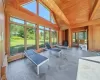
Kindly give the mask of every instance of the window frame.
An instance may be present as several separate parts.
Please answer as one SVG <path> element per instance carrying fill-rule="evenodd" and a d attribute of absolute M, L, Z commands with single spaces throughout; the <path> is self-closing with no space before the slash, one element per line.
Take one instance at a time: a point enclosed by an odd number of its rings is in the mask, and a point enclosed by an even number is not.
<path fill-rule="evenodd" d="M 23 26 L 24 30 L 24 46 L 23 44 L 25 50 L 25 25 L 22 25 L 18 23 L 14 22 L 10 22 L 9 25 L 9 30 L 11 33 L 11 29 L 10 28 L 12 24 L 19 26 L 17 25 L 22 26 Z M 9 42 L 10 40 L 9 45 L 9 50 L 12 51 L 10 50 L 11 42 L 10 37 L 11 35 L 9 33 Z M 11 53 L 10 51 L 10 56 L 13 56 L 17 55 L 19 53 L 14 53 L 14 55 L 11 55 Z"/>

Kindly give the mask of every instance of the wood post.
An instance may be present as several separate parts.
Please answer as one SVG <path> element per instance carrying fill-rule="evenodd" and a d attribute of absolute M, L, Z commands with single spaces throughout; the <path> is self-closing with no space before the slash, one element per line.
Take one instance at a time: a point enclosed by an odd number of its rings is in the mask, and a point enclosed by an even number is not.
<path fill-rule="evenodd" d="M 36 48 L 39 49 L 39 26 L 40 25 L 36 24 Z"/>
<path fill-rule="evenodd" d="M 52 41 L 51 37 L 52 39 L 51 35 L 52 37 L 51 28 L 49 32 L 50 33 L 49 36 L 49 40 L 51 45 L 52 45 Z"/>
<path fill-rule="evenodd" d="M 71 47 L 72 45 L 72 34 L 71 29 L 68 29 L 68 46 Z"/>
<path fill-rule="evenodd" d="M 9 57 L 10 55 L 10 38 L 9 40 L 10 36 L 10 18 L 9 14 L 5 14 L 5 51 Z"/>
<path fill-rule="evenodd" d="M 27 30 L 26 21 L 24 21 L 24 26 L 25 24 L 24 29 L 24 37 L 25 35 L 24 41 L 24 46 L 26 51 L 27 49 Z"/>
<path fill-rule="evenodd" d="M 92 26 L 88 26 L 88 48 L 89 50 L 93 50 L 93 42 L 94 44 L 93 39 L 93 27 Z"/>

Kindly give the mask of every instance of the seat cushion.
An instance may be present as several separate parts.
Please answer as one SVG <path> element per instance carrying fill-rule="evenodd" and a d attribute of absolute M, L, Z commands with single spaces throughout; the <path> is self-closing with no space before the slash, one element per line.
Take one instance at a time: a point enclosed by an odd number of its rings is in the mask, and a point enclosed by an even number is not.
<path fill-rule="evenodd" d="M 27 56 L 32 56 L 30 55 L 38 54 L 32 49 L 28 50 L 26 50 L 24 51 Z"/>
<path fill-rule="evenodd" d="M 49 43 L 46 43 L 46 47 L 49 49 L 51 49 L 51 47 Z"/>
<path fill-rule="evenodd" d="M 44 61 L 48 59 L 48 58 L 39 54 L 35 55 L 33 55 L 29 56 L 29 57 L 33 63 L 36 63 L 34 64 L 38 65 Z"/>

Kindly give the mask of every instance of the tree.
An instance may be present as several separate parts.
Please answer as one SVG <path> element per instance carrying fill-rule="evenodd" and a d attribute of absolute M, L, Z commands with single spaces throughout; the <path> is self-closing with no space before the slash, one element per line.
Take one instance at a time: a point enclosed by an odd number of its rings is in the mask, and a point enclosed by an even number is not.
<path fill-rule="evenodd" d="M 34 39 L 35 41 L 35 35 L 36 37 L 35 33 L 35 29 L 31 28 L 29 28 L 27 32 L 27 38 L 30 39 Z"/>
<path fill-rule="evenodd" d="M 20 26 L 18 32 L 18 36 L 24 38 L 24 27 L 22 26 Z"/>

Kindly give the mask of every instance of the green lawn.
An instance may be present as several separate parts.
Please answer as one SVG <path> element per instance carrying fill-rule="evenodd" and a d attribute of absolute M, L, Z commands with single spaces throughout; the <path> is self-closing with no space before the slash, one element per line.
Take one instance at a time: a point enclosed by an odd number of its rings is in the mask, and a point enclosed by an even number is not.
<path fill-rule="evenodd" d="M 24 39 L 20 40 L 11 40 L 11 46 L 24 45 Z M 27 43 L 30 44 L 35 44 L 35 40 L 27 40 Z"/>
<path fill-rule="evenodd" d="M 13 37 L 11 38 L 10 45 L 12 48 L 13 46 L 23 45 L 24 46 L 24 39 L 19 37 L 14 37 L 14 38 L 17 38 L 17 39 L 13 39 Z M 27 39 L 27 45 L 35 45 L 36 44 L 36 41 L 32 39 Z M 44 44 L 44 40 L 39 40 L 39 45 Z M 45 40 L 45 42 L 48 42 L 49 40 Z M 56 39 L 54 40 L 55 43 Z M 52 39 L 53 42 L 53 39 Z M 19 39 L 18 38 L 19 38 Z"/>
<path fill-rule="evenodd" d="M 11 47 L 14 46 L 20 45 L 24 45 L 24 39 L 19 40 L 21 39 L 17 40 L 11 39 Z M 27 44 L 30 45 L 35 45 L 36 41 L 35 43 L 35 40 L 27 40 Z M 40 40 L 39 44 L 44 44 L 44 40 Z"/>

